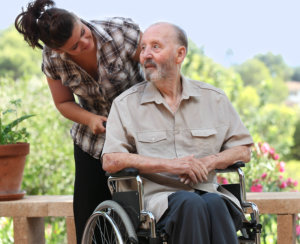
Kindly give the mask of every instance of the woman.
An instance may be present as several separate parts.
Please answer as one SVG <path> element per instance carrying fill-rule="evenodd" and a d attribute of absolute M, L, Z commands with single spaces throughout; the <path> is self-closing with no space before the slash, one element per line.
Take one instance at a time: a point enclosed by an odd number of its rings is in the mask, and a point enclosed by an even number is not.
<path fill-rule="evenodd" d="M 37 0 L 28 4 L 27 9 L 17 16 L 15 23 L 16 28 L 32 48 L 38 47 L 43 50 L 43 57 L 42 70 L 46 76 L 55 105 L 62 115 L 75 122 L 71 130 L 71 135 L 74 141 L 74 155 L 76 167 L 74 190 L 74 211 L 77 239 L 77 243 L 80 243 L 86 221 L 94 209 L 100 202 L 110 198 L 110 194 L 107 185 L 107 179 L 99 161 L 105 137 L 105 128 L 103 124 L 106 120 L 113 100 L 117 95 L 134 84 L 143 80 L 138 63 L 139 53 L 139 42 L 141 33 L 139 27 L 129 19 L 119 18 L 113 18 L 106 21 L 98 21 L 88 22 L 65 10 L 54 7 L 54 2 L 50 0 Z M 78 104 L 74 98 L 74 93 L 78 98 Z"/>

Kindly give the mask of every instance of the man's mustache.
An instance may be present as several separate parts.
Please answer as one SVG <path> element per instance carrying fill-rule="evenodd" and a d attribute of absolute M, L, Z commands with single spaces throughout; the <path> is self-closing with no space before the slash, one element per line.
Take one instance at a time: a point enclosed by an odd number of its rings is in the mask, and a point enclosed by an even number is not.
<path fill-rule="evenodd" d="M 145 61 L 143 65 L 144 69 L 145 68 L 149 65 L 155 67 L 157 67 L 157 65 L 152 59 L 149 59 L 145 60 Z"/>

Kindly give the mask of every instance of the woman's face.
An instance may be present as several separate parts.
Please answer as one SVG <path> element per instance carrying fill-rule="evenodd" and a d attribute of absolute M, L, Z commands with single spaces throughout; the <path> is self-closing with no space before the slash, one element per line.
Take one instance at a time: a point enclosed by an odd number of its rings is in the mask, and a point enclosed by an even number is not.
<path fill-rule="evenodd" d="M 80 55 L 86 53 L 88 53 L 94 49 L 95 45 L 92 33 L 90 29 L 79 20 L 74 23 L 74 26 L 72 34 L 72 35 L 68 40 L 62 47 L 57 50 L 59 52 L 64 52 L 70 55 L 71 56 L 75 56 Z"/>

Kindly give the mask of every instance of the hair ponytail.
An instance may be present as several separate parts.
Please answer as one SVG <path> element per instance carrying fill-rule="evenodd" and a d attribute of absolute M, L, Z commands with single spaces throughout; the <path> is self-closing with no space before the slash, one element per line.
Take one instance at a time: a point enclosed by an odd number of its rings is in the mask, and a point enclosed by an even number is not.
<path fill-rule="evenodd" d="M 33 48 L 37 47 L 43 50 L 43 47 L 40 41 L 51 48 L 58 48 L 64 45 L 67 40 L 69 39 L 72 34 L 74 23 L 76 21 L 77 17 L 73 14 L 63 9 L 56 8 L 54 7 L 55 3 L 51 0 L 36 0 L 29 3 L 25 12 L 22 8 L 22 12 L 17 16 L 15 20 L 15 27 L 19 33 L 20 33 L 24 36 L 24 40 Z"/>
<path fill-rule="evenodd" d="M 50 7 L 54 6 L 54 2 L 51 0 L 37 0 L 34 2 L 30 2 L 27 7 L 27 12 L 22 9 L 22 13 L 19 14 L 16 18 L 15 23 L 15 27 L 19 33 L 23 34 L 24 38 L 25 41 L 33 48 L 37 47 L 41 49 L 44 47 L 39 43 L 40 37 L 40 31 L 38 25 L 39 18 L 42 16 L 45 11 L 45 8 L 49 6 Z"/>

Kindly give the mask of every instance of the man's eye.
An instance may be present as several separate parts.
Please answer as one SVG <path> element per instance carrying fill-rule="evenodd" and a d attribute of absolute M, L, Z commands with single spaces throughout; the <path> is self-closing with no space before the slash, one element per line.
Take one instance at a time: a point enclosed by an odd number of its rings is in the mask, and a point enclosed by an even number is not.
<path fill-rule="evenodd" d="M 159 46 L 160 45 L 156 44 L 153 46 L 155 49 L 159 48 Z"/>
<path fill-rule="evenodd" d="M 81 31 L 81 35 L 82 37 L 85 33 L 85 31 L 84 27 Z"/>

